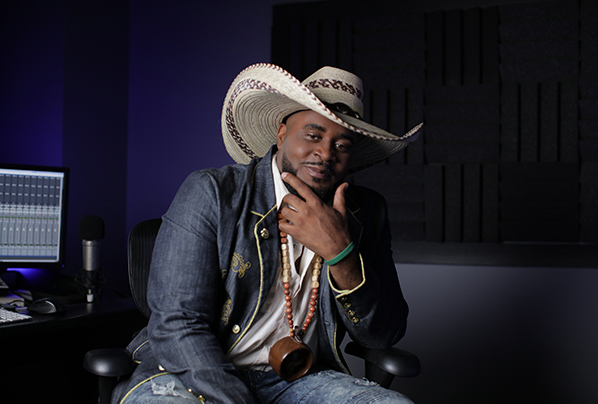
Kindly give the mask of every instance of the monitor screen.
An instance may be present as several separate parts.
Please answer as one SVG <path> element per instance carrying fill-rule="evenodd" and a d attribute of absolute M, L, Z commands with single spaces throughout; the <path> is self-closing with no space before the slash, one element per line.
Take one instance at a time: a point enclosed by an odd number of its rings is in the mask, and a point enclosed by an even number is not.
<path fill-rule="evenodd" d="M 0 164 L 0 269 L 13 268 L 61 268 L 64 264 L 68 182 L 69 172 L 68 168 Z"/>

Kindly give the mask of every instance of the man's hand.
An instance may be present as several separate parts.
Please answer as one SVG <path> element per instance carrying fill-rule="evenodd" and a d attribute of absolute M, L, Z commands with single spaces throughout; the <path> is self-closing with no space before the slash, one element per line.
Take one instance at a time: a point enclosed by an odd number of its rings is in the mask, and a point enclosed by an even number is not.
<path fill-rule="evenodd" d="M 291 194 L 286 195 L 283 199 L 280 211 L 282 215 L 279 226 L 280 230 L 290 235 L 307 248 L 319 255 L 325 260 L 331 260 L 346 248 L 351 242 L 346 214 L 345 201 L 345 193 L 348 183 L 344 183 L 339 186 L 335 193 L 332 206 L 324 203 L 305 183 L 295 176 L 286 172 L 282 174 L 282 179 L 293 187 L 303 199 Z M 352 289 L 361 283 L 362 277 L 357 251 L 355 250 L 336 265 L 329 267 L 338 289 Z"/>

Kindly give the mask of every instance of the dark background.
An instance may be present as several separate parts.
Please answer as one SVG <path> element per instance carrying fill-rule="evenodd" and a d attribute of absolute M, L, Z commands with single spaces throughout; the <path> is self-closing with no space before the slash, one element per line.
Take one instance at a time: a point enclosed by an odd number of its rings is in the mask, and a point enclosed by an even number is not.
<path fill-rule="evenodd" d="M 597 266 L 598 233 L 598 78 L 598 38 L 595 25 L 598 7 L 594 1 L 560 1 L 461 8 L 466 4 L 458 1 L 429 2 L 402 2 L 324 2 L 317 5 L 289 5 L 276 8 L 273 35 L 273 61 L 301 78 L 323 65 L 332 64 L 357 73 L 366 82 L 366 119 L 394 133 L 404 133 L 420 122 L 425 122 L 423 139 L 388 160 L 356 175 L 354 181 L 372 186 L 387 196 L 397 255 L 401 262 L 469 263 Z"/>
<path fill-rule="evenodd" d="M 361 75 L 368 87 L 369 119 L 397 133 L 425 120 L 425 130 L 418 142 L 387 161 L 354 177 L 352 181 L 369 184 L 385 194 L 392 209 L 393 245 L 404 292 L 411 306 L 410 327 L 400 346 L 416 351 L 423 361 L 423 373 L 416 379 L 396 382 L 394 386 L 421 403 L 495 403 L 503 402 L 594 403 L 598 397 L 595 376 L 598 372 L 597 262 L 597 118 L 596 91 L 598 10 L 594 1 L 497 1 L 323 2 L 273 7 L 275 0 L 206 2 L 189 0 L 165 1 L 25 1 L 10 0 L 0 4 L 0 162 L 68 166 L 71 171 L 66 275 L 80 271 L 81 249 L 76 230 L 82 215 L 100 214 L 106 223 L 106 238 L 101 242 L 102 265 L 110 288 L 126 295 L 126 236 L 134 223 L 163 214 L 184 177 L 193 170 L 231 163 L 220 138 L 220 108 L 228 86 L 238 72 L 252 63 L 275 61 L 302 79 L 325 63 L 347 68 Z"/>

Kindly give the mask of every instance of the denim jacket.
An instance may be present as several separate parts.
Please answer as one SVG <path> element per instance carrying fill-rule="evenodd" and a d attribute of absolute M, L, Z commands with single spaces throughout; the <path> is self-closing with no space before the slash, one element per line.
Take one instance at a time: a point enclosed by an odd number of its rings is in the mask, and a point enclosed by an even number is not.
<path fill-rule="evenodd" d="M 263 159 L 256 159 L 246 165 L 234 165 L 194 172 L 185 180 L 165 215 L 154 249 L 148 289 L 148 300 L 152 313 L 148 325 L 127 347 L 139 365 L 126 385 L 120 386 L 114 397 L 116 401 L 131 388 L 164 372 L 177 374 L 188 389 L 214 402 L 252 402 L 251 394 L 226 355 L 244 336 L 253 323 L 275 279 L 280 248 L 274 187 L 271 169 L 274 146 Z M 364 267 L 365 284 L 350 293 L 335 290 L 330 283 L 327 265 L 322 270 L 317 314 L 319 343 L 318 366 L 348 372 L 339 348 L 346 332 L 359 344 L 370 347 L 388 347 L 396 343 L 404 334 L 408 309 L 403 297 L 392 257 L 389 225 L 385 200 L 382 196 L 368 189 L 351 185 L 347 191 L 347 205 L 351 238 L 358 247 Z"/>

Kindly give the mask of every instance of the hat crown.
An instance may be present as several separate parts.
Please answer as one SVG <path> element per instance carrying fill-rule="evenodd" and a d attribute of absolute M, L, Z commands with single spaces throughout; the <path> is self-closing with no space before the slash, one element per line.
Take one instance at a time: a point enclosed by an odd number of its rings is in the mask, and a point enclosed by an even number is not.
<path fill-rule="evenodd" d="M 338 68 L 327 66 L 315 72 L 301 83 L 309 88 L 321 101 L 330 104 L 342 103 L 363 117 L 363 87 L 361 79 L 354 74 Z"/>

